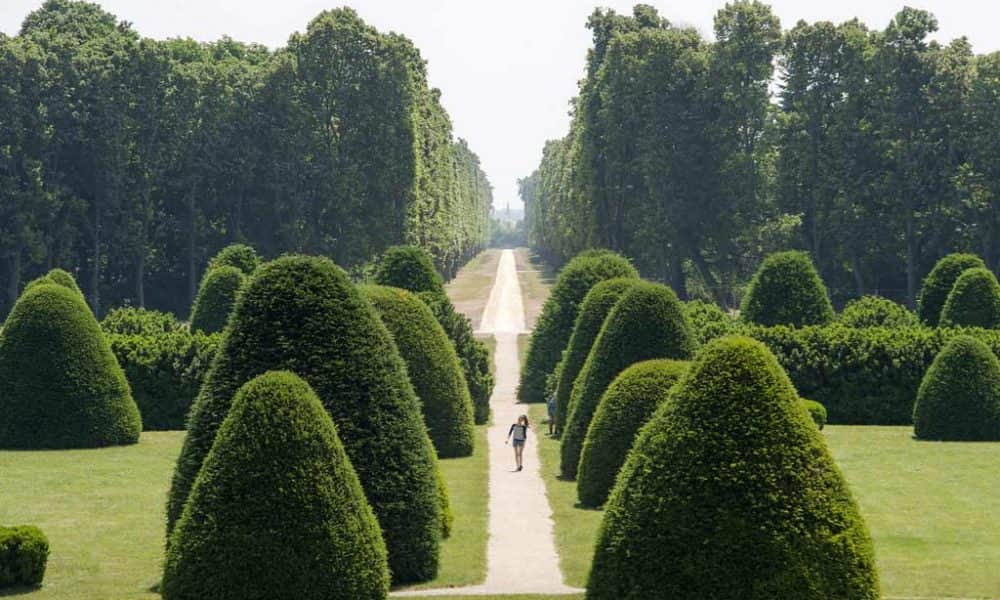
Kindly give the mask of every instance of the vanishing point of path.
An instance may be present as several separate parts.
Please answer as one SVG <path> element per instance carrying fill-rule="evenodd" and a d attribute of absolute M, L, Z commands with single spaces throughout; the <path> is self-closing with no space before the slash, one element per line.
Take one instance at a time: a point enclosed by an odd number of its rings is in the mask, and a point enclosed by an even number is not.
<path fill-rule="evenodd" d="M 470 587 L 402 592 L 393 596 L 500 594 L 550 594 L 577 593 L 581 591 L 564 585 L 554 540 L 551 512 L 540 471 L 537 437 L 541 424 L 533 424 L 524 453 L 524 470 L 518 473 L 514 469 L 514 460 L 512 448 L 504 444 L 509 427 L 527 408 L 516 403 L 516 391 L 520 375 L 517 338 L 525 331 L 525 317 L 521 290 L 517 275 L 513 250 L 502 251 L 495 280 L 480 324 L 480 333 L 492 333 L 496 340 L 494 359 L 496 383 L 491 399 L 492 423 L 488 429 L 489 475 L 489 532 L 486 581 L 482 584 Z"/>

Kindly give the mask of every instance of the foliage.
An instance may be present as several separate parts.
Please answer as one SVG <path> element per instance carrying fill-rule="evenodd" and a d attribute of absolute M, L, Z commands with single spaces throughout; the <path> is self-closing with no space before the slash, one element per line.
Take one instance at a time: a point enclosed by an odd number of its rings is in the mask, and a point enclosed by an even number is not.
<path fill-rule="evenodd" d="M 167 528 L 169 536 L 181 514 L 197 474 L 228 411 L 236 390 L 250 379 L 271 370 L 290 370 L 309 382 L 331 415 L 383 532 L 394 584 L 432 579 L 437 571 L 441 531 L 440 508 L 436 487 L 434 450 L 423 424 L 418 401 L 406 374 L 405 365 L 373 307 L 363 298 L 342 270 L 326 258 L 287 256 L 262 265 L 241 294 L 213 365 L 188 416 L 188 432 L 177 465 L 167 504 Z"/>
<path fill-rule="evenodd" d="M 112 351 L 125 374 L 140 413 L 144 430 L 180 430 L 185 428 L 185 420 L 211 365 L 221 340 L 221 334 L 207 334 L 179 329 L 170 332 L 150 333 L 115 333 L 105 334 Z"/>
<path fill-rule="evenodd" d="M 953 253 L 945 256 L 938 260 L 923 282 L 918 301 L 918 315 L 921 321 L 930 326 L 937 326 L 946 301 L 956 281 L 963 272 L 969 269 L 987 266 L 980 257 L 972 254 Z"/>
<path fill-rule="evenodd" d="M 440 511 L 440 525 L 442 538 L 446 539 L 450 537 L 454 526 L 454 514 L 452 510 L 450 496 L 444 476 L 439 464 L 436 469 L 436 487 Z"/>
<path fill-rule="evenodd" d="M 1000 362 L 988 346 L 973 337 L 957 336 L 950 341 L 935 358 L 923 379 L 918 392 L 913 414 L 914 432 L 917 438 L 935 440 L 1000 441 Z"/>
<path fill-rule="evenodd" d="M 703 344 L 713 339 L 735 332 L 738 327 L 738 321 L 731 317 L 716 304 L 700 300 L 690 300 L 684 304 L 685 312 L 690 323 L 695 337 L 699 344 Z"/>
<path fill-rule="evenodd" d="M 180 331 L 184 329 L 180 322 L 171 314 L 153 310 L 129 307 L 121 307 L 110 310 L 100 323 L 102 331 L 106 334 L 115 334 L 153 336 Z"/>
<path fill-rule="evenodd" d="M 15 587 L 33 587 L 40 586 L 44 578 L 49 552 L 49 543 L 43 532 L 35 526 L 27 525 L 23 526 L 9 527 L 0 526 L 0 589 Z"/>
<path fill-rule="evenodd" d="M 444 295 L 444 290 L 442 278 L 435 269 L 430 255 L 423 249 L 413 246 L 393 246 L 383 254 L 378 264 L 375 274 L 375 283 L 381 285 L 400 288 L 416 292 L 430 292 Z"/>
<path fill-rule="evenodd" d="M 598 405 L 607 388 L 618 374 L 634 363 L 655 358 L 689 359 L 694 353 L 696 347 L 691 328 L 681 304 L 672 290 L 664 285 L 642 282 L 637 284 L 621 298 L 608 315 L 573 386 L 567 423 L 562 439 L 560 471 L 563 477 L 575 479 L 586 435 Z"/>
<path fill-rule="evenodd" d="M 377 522 L 332 421 L 310 386 L 291 372 L 271 372 L 255 378 L 240 388 L 198 475 L 181 518 L 173 532 L 164 567 L 162 594 L 166 600 L 213 598 L 339 599 L 386 598 L 389 584 L 386 551 Z"/>
<path fill-rule="evenodd" d="M 562 269 L 537 321 L 526 356 L 518 391 L 518 399 L 522 402 L 545 402 L 545 381 L 560 359 L 569 342 L 580 307 L 591 288 L 601 281 L 620 277 L 635 278 L 639 275 L 628 261 L 615 253 L 604 251 L 586 251 L 579 254 Z"/>
<path fill-rule="evenodd" d="M 233 266 L 218 266 L 210 269 L 203 279 L 191 311 L 190 324 L 191 331 L 199 331 L 210 334 L 221 331 L 225 328 L 239 293 L 246 282 L 246 276 L 241 269 Z"/>
<path fill-rule="evenodd" d="M 102 333 L 98 324 L 79 293 L 57 284 L 47 283 L 34 286 L 19 299 L 0 333 L 0 380 L 5 383 L 0 399 L 0 448 L 20 448 L 27 449 L 95 447 L 137 443 L 141 430 L 140 416 L 124 374 Z"/>
<path fill-rule="evenodd" d="M 406 364 L 411 383 L 420 401 L 425 425 L 440 458 L 451 458 L 471 455 L 474 448 L 474 430 L 472 401 L 454 348 L 445 332 L 426 305 L 413 292 L 384 286 L 364 286 L 362 294 L 374 305 Z"/>
<path fill-rule="evenodd" d="M 823 429 L 827 421 L 827 412 L 824 406 L 821 404 L 812 400 L 806 399 L 800 399 L 800 403 L 808 412 L 811 418 L 820 430 Z"/>
<path fill-rule="evenodd" d="M 222 267 L 232 267 L 237 269 L 243 274 L 250 277 L 260 265 L 261 261 L 253 247 L 243 244 L 231 244 L 218 252 L 207 264 L 206 273 Z"/>
<path fill-rule="evenodd" d="M 664 359 L 655 359 L 634 364 L 623 371 L 613 380 L 601 398 L 587 432 L 581 453 L 577 475 L 577 491 L 581 505 L 595 508 L 605 502 L 638 432 L 667 398 L 671 389 L 688 370 L 689 362 Z"/>
<path fill-rule="evenodd" d="M 607 503 L 587 589 L 588 599 L 649 597 L 739 599 L 791 598 L 812 599 L 881 597 L 871 538 L 849 489 L 816 427 L 798 405 L 798 395 L 773 356 L 759 343 L 745 338 L 729 337 L 707 344 L 670 398 L 640 432 Z"/>
<path fill-rule="evenodd" d="M 623 295 L 633 288 L 639 280 L 632 278 L 616 278 L 602 281 L 593 286 L 584 298 L 574 324 L 564 355 L 553 372 L 558 374 L 555 387 L 556 399 L 556 416 L 555 429 L 557 434 L 561 434 L 565 427 L 568 417 L 570 398 L 575 380 L 583 366 L 608 314 Z M 547 388 L 546 395 L 550 393 Z"/>
<path fill-rule="evenodd" d="M 944 327 L 967 326 L 994 329 L 1000 328 L 1000 284 L 992 272 L 984 268 L 975 268 L 964 271 L 955 282 L 941 312 L 940 325 Z"/>
<path fill-rule="evenodd" d="M 741 308 L 741 317 L 749 322 L 768 326 L 787 325 L 798 327 L 824 324 L 833 320 L 834 314 L 824 285 L 807 254 L 800 252 L 784 252 L 769 255 L 752 278 Z"/>
<path fill-rule="evenodd" d="M 48 283 L 59 285 L 66 288 L 74 291 L 82 295 L 82 293 L 74 277 L 69 273 L 62 269 L 56 268 L 51 270 L 46 274 L 26 284 L 24 292 L 37 285 Z"/>
<path fill-rule="evenodd" d="M 839 316 L 838 321 L 848 327 L 862 328 L 873 327 L 898 328 L 915 326 L 918 322 L 917 316 L 905 307 L 885 298 L 877 296 L 865 296 L 847 303 Z"/>

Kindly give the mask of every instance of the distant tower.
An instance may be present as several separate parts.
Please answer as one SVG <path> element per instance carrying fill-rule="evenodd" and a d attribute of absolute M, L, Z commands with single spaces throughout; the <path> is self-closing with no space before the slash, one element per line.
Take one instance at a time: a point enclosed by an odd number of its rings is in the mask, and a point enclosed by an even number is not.
<path fill-rule="evenodd" d="M 509 200 L 506 205 L 506 215 L 509 219 L 510 213 Z"/>

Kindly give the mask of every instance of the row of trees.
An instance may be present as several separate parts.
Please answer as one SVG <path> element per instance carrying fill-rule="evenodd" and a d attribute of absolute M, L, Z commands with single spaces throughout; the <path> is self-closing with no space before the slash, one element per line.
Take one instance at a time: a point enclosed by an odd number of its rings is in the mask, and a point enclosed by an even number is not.
<path fill-rule="evenodd" d="M 705 41 L 694 29 L 674 26 L 649 6 L 637 5 L 631 16 L 598 9 L 588 21 L 594 40 L 567 137 L 547 143 L 539 169 L 520 182 L 531 243 L 555 262 L 563 262 L 585 247 L 608 247 L 629 255 L 646 275 L 667 281 L 682 295 L 705 295 L 733 307 L 743 284 L 763 257 L 775 250 L 797 246 L 810 252 L 836 300 L 876 292 L 915 305 L 920 280 L 937 258 L 955 249 L 975 250 L 995 270 L 1000 264 L 1000 222 L 997 205 L 1000 188 L 1000 150 L 995 132 L 1000 125 L 1000 53 L 976 57 L 964 37 L 945 45 L 927 39 L 938 26 L 931 13 L 906 7 L 880 32 L 855 20 L 840 24 L 800 22 L 785 32 L 768 6 L 757 1 L 735 0 L 716 13 L 714 42 Z"/>
<path fill-rule="evenodd" d="M 346 267 L 362 265 L 393 243 L 413 243 L 428 249 L 447 274 L 488 242 L 491 189 L 477 158 L 463 140 L 454 141 L 450 121 L 439 101 L 439 91 L 428 87 L 424 60 L 406 37 L 377 32 L 349 9 L 323 12 L 278 51 L 225 38 L 210 44 L 185 39 L 151 40 L 92 3 L 50 0 L 26 18 L 17 37 L 0 37 L 0 273 L 4 286 L 0 314 L 6 314 L 25 280 L 58 265 L 76 273 L 95 312 L 122 302 L 185 313 L 194 297 L 204 261 L 231 240 L 249 242 L 267 257 L 290 251 L 326 255 Z"/>

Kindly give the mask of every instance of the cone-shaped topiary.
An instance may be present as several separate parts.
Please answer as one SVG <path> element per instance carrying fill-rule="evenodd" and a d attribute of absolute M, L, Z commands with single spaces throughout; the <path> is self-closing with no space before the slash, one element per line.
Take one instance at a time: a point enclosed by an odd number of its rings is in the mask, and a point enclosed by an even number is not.
<path fill-rule="evenodd" d="M 605 250 L 590 250 L 577 255 L 562 269 L 538 319 L 528 348 L 518 392 L 518 399 L 522 402 L 544 402 L 546 381 L 567 347 L 580 307 L 591 288 L 601 281 L 614 278 L 638 278 L 638 273 L 628 260 L 618 254 Z"/>
<path fill-rule="evenodd" d="M 631 289 L 639 280 L 635 278 L 616 278 L 599 282 L 592 287 L 585 297 L 579 311 L 563 358 L 559 364 L 556 391 L 556 406 L 555 429 L 557 434 L 561 434 L 567 421 L 569 404 L 573 385 L 608 314 L 624 293 Z"/>
<path fill-rule="evenodd" d="M 400 288 L 416 292 L 431 292 L 444 295 L 443 281 L 435 268 L 430 254 L 420 247 L 414 246 L 393 246 L 386 250 L 379 263 L 374 277 L 377 284 L 387 286 Z"/>
<path fill-rule="evenodd" d="M 878 599 L 879 585 L 871 538 L 844 479 L 786 374 L 765 346 L 748 338 L 728 337 L 708 343 L 669 397 L 639 434 L 606 505 L 587 589 L 588 599 L 672 598 L 677 600 Z"/>
<path fill-rule="evenodd" d="M 382 528 L 394 582 L 430 580 L 437 572 L 441 531 L 440 505 L 437 492 L 434 451 L 421 417 L 419 404 L 395 345 L 371 304 L 363 298 L 344 272 L 326 258 L 286 256 L 261 266 L 240 295 L 220 350 L 188 417 L 188 429 L 168 499 L 168 534 L 180 515 L 193 482 L 238 389 L 243 383 L 269 370 L 290 370 L 305 379 L 313 388 L 333 418 L 368 499 Z"/>
<path fill-rule="evenodd" d="M 913 326 L 918 324 L 917 316 L 905 307 L 886 298 L 868 295 L 848 302 L 839 316 L 839 322 L 848 327 L 861 328 L 878 327 L 891 328 L 895 329 Z"/>
<path fill-rule="evenodd" d="M 741 308 L 741 315 L 746 321 L 768 326 L 787 325 L 798 327 L 824 324 L 833 320 L 834 314 L 826 289 L 807 253 L 796 251 L 774 253 L 765 259 L 751 280 Z"/>
<path fill-rule="evenodd" d="M 690 362 L 665 359 L 655 359 L 634 364 L 620 373 L 603 394 L 586 435 L 579 462 L 577 491 L 580 502 L 583 506 L 596 507 L 605 502 L 638 432 L 668 395 L 671 388 L 687 372 Z"/>
<path fill-rule="evenodd" d="M 232 266 L 221 266 L 212 269 L 205 274 L 193 305 L 190 320 L 190 327 L 192 331 L 202 331 L 206 333 L 213 333 L 224 329 L 234 306 L 238 295 L 247 279 L 242 270 Z"/>
<path fill-rule="evenodd" d="M 961 335 L 954 338 L 938 353 L 922 380 L 914 407 L 914 430 L 916 438 L 932 440 L 1000 441 L 1000 362 L 987 345 L 971 336 Z"/>
<path fill-rule="evenodd" d="M 374 306 L 394 339 L 400 354 L 406 363 L 411 382 L 421 403 L 424 420 L 439 457 L 446 458 L 470 456 L 474 448 L 474 432 L 472 402 L 454 347 L 428 307 L 413 292 L 384 286 L 363 286 L 362 292 Z"/>
<path fill-rule="evenodd" d="M 45 275 L 34 280 L 26 284 L 24 291 L 27 291 L 35 286 L 47 283 L 55 284 L 74 291 L 83 297 L 83 294 L 78 285 L 74 277 L 68 272 L 59 268 L 54 268 Z"/>
<path fill-rule="evenodd" d="M 0 447 L 32 449 L 53 448 L 82 448 L 137 443 L 141 430 L 141 420 L 128 383 L 94 316 L 78 292 L 56 284 L 37 284 L 24 293 L 15 305 L 0 335 L 0 416 Z"/>
<path fill-rule="evenodd" d="M 206 272 L 225 266 L 235 267 L 248 276 L 252 275 L 261 263 L 261 259 L 253 248 L 245 244 L 232 244 L 224 248 L 209 261 Z"/>
<path fill-rule="evenodd" d="M 973 268 L 965 271 L 957 278 L 941 312 L 939 325 L 943 327 L 972 326 L 990 329 L 1000 328 L 1000 285 L 992 272 L 985 268 Z"/>
<path fill-rule="evenodd" d="M 924 280 L 918 299 L 918 316 L 921 321 L 931 326 L 937 326 L 939 321 L 942 310 L 949 294 L 959 276 L 967 269 L 987 267 L 982 259 L 975 255 L 969 254 L 953 253 L 945 256 L 939 260 Z"/>
<path fill-rule="evenodd" d="M 827 409 L 820 403 L 812 400 L 801 398 L 800 403 L 805 410 L 809 413 L 810 417 L 821 431 L 824 427 L 827 420 Z"/>
<path fill-rule="evenodd" d="M 604 392 L 617 375 L 634 363 L 655 358 L 689 359 L 696 346 L 683 306 L 669 287 L 649 282 L 639 282 L 621 298 L 609 314 L 574 384 L 569 407 L 569 414 L 560 449 L 560 468 L 563 478 L 575 478 L 584 441 L 593 415 Z"/>
<path fill-rule="evenodd" d="M 173 532 L 166 558 L 161 592 L 164 600 L 329 599 L 385 599 L 390 584 L 385 547 L 378 524 L 331 419 L 309 385 L 290 372 L 269 372 L 250 381 L 239 390 L 198 475 L 181 518 Z"/>

